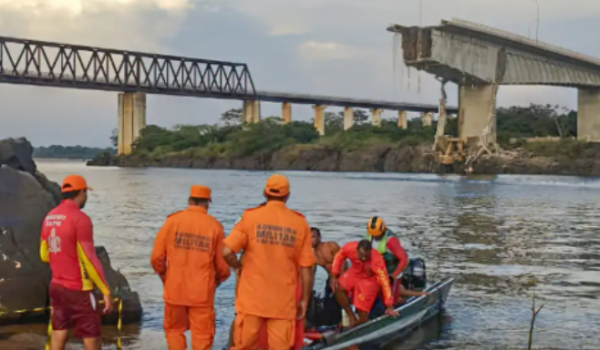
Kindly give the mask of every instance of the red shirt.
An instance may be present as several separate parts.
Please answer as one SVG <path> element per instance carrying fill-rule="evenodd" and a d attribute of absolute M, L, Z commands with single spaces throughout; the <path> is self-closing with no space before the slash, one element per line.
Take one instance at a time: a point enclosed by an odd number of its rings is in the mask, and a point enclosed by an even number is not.
<path fill-rule="evenodd" d="M 349 242 L 342 247 L 340 251 L 336 255 L 332 267 L 332 275 L 337 276 L 340 274 L 342 265 L 345 259 L 349 259 L 351 262 L 351 267 L 347 270 L 354 274 L 359 278 L 370 278 L 375 276 L 382 289 L 384 302 L 387 307 L 393 305 L 393 297 L 389 281 L 385 262 L 381 254 L 374 249 L 371 250 L 371 258 L 366 261 L 359 260 L 357 252 L 358 242 Z"/>
<path fill-rule="evenodd" d="M 102 266 L 96 255 L 93 240 L 93 229 L 91 219 L 82 211 L 76 203 L 70 200 L 66 200 L 47 214 L 44 220 L 42 230 L 41 239 L 40 254 L 42 261 L 49 262 L 52 273 L 52 282 L 69 289 L 86 291 L 94 289 L 94 285 L 105 295 L 110 295 L 110 290 L 105 280 Z"/>

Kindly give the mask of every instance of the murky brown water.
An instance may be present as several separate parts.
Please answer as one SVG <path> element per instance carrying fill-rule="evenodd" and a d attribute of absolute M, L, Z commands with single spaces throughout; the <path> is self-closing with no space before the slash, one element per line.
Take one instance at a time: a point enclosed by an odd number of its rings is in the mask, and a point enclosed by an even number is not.
<path fill-rule="evenodd" d="M 586 180 L 568 177 L 541 177 L 507 176 L 469 180 L 454 176 L 320 173 L 286 172 L 292 182 L 292 196 L 290 206 L 303 212 L 311 225 L 320 227 L 326 239 L 343 242 L 363 237 L 366 218 L 376 214 L 384 217 L 391 228 L 398 233 L 410 256 L 420 256 L 426 259 L 429 277 L 433 279 L 448 275 L 458 277 L 447 304 L 447 311 L 441 318 L 418 330 L 406 341 L 393 347 L 401 349 L 487 349 L 526 348 L 532 296 L 545 305 L 537 320 L 534 347 L 557 349 L 600 349 L 600 302 L 598 298 L 600 287 L 600 180 Z M 85 175 L 94 189 L 86 210 L 94 220 L 96 243 L 108 248 L 113 266 L 120 268 L 141 297 L 144 308 L 143 324 L 125 329 L 124 349 L 167 349 L 162 329 L 163 311 L 161 283 L 148 266 L 154 236 L 167 214 L 185 207 L 189 185 L 195 183 L 209 185 L 213 188 L 214 201 L 210 211 L 229 230 L 244 209 L 262 202 L 262 187 L 269 173 L 260 172 L 164 169 L 87 168 L 80 163 L 40 161 L 39 168 L 51 179 L 58 181 L 71 172 Z M 218 289 L 216 300 L 217 314 L 217 332 L 214 349 L 220 349 L 226 340 L 233 313 L 233 278 Z M 106 329 L 106 349 L 114 348 L 114 329 Z M 27 326 L 32 333 L 44 333 L 45 327 Z"/>

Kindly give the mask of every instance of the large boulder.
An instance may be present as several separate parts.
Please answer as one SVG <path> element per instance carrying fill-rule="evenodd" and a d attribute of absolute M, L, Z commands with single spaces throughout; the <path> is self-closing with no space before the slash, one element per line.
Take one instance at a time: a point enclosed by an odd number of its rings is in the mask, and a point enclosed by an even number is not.
<path fill-rule="evenodd" d="M 51 276 L 49 266 L 40 260 L 39 251 L 40 232 L 45 215 L 59 203 L 61 198 L 59 185 L 49 180 L 42 174 L 38 172 L 32 157 L 33 148 L 25 138 L 0 140 L 0 312 L 7 313 L 0 319 L 2 323 L 26 320 L 44 313 L 46 311 L 34 312 L 35 308 L 45 310 L 49 304 L 48 295 L 48 288 Z M 124 276 L 111 267 L 108 254 L 103 247 L 96 247 L 97 253 L 105 271 L 107 282 L 115 295 L 123 299 L 123 322 L 138 322 L 141 318 L 141 306 L 138 294 L 133 292 Z M 104 317 L 104 322 L 113 323 L 117 321 L 116 307 L 112 313 Z M 29 312 L 19 312 L 25 309 Z"/>

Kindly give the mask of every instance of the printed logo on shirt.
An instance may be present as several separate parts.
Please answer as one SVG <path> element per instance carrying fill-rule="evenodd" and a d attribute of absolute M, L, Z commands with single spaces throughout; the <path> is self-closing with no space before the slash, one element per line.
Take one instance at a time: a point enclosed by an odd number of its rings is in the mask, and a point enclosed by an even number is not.
<path fill-rule="evenodd" d="M 261 244 L 278 245 L 288 247 L 294 247 L 296 239 L 297 234 L 296 230 L 289 227 L 285 227 L 274 225 L 258 224 L 256 230 L 256 237 L 257 243 Z"/>
<path fill-rule="evenodd" d="M 51 232 L 47 240 L 48 240 L 49 252 L 52 253 L 56 254 L 60 252 L 61 252 L 61 239 L 56 234 L 56 229 L 52 228 Z"/>
<path fill-rule="evenodd" d="M 174 247 L 177 249 L 185 249 L 206 252 L 210 251 L 211 243 L 211 238 L 207 236 L 196 234 L 181 232 L 175 232 L 175 238 Z"/>

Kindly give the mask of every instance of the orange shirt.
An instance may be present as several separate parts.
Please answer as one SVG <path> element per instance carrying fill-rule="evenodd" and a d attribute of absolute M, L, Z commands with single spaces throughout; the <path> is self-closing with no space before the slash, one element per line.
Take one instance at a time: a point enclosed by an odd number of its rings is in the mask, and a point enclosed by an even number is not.
<path fill-rule="evenodd" d="M 202 207 L 196 206 L 191 206 L 185 210 L 169 215 L 165 223 L 157 235 L 151 257 L 151 264 L 156 273 L 166 276 L 164 290 L 164 299 L 168 304 L 195 307 L 212 306 L 214 302 L 214 295 L 216 286 L 226 280 L 230 274 L 230 269 L 223 258 L 222 254 L 224 234 L 222 225 Z"/>
<path fill-rule="evenodd" d="M 285 203 L 277 201 L 269 201 L 266 205 L 245 211 L 241 218 L 226 238 L 224 242 L 235 254 L 244 249 L 243 259 L 235 306 L 237 312 L 266 318 L 295 319 L 296 313 L 296 305 L 295 294 L 298 281 L 299 267 L 311 267 L 315 261 L 311 246 L 311 234 L 309 226 L 303 215 L 291 210 L 286 207 Z"/>

